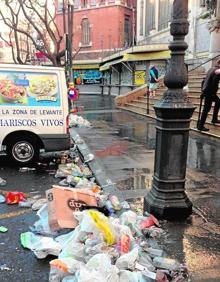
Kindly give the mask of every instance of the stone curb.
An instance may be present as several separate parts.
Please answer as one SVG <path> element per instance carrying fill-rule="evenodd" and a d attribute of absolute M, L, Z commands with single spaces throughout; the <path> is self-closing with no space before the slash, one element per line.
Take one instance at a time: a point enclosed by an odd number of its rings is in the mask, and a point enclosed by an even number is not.
<path fill-rule="evenodd" d="M 93 173 L 94 176 L 98 184 L 105 192 L 105 193 L 110 194 L 116 195 L 120 201 L 124 201 L 124 197 L 122 193 L 116 186 L 108 177 L 106 174 L 105 170 L 102 168 L 102 164 L 101 163 L 98 159 L 94 157 L 94 159 L 88 162 L 87 163 L 87 164 Z M 70 135 L 74 142 L 77 146 L 81 159 L 84 161 L 88 155 L 89 154 L 93 154 L 85 142 L 83 138 L 78 134 L 76 129 L 72 128 L 70 128 Z M 80 139 L 81 143 L 76 141 Z"/>

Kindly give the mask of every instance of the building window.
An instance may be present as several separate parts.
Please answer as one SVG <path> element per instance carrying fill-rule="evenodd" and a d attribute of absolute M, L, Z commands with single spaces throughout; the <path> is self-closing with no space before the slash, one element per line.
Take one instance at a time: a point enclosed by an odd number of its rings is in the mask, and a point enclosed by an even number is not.
<path fill-rule="evenodd" d="M 86 19 L 83 19 L 81 24 L 82 30 L 82 45 L 89 45 L 90 43 L 90 29 L 89 22 L 88 18 L 84 18 Z"/>
<path fill-rule="evenodd" d="M 143 36 L 144 35 L 143 30 L 144 16 L 144 0 L 141 0 L 140 3 L 140 31 L 139 32 L 140 36 Z"/>
<path fill-rule="evenodd" d="M 63 0 L 58 0 L 57 5 L 57 12 L 62 12 L 63 10 Z"/>
<path fill-rule="evenodd" d="M 174 1 L 170 0 L 159 0 L 159 16 L 158 29 L 159 31 L 164 29 L 168 28 L 168 25 L 171 20 L 171 18 L 172 2 Z"/>
<path fill-rule="evenodd" d="M 79 8 L 80 4 L 80 0 L 74 0 L 74 8 L 77 9 Z"/>
<path fill-rule="evenodd" d="M 96 0 L 91 0 L 90 5 L 92 6 L 96 6 Z"/>
<path fill-rule="evenodd" d="M 125 17 L 124 26 L 124 45 L 125 47 L 130 46 L 131 40 L 131 24 L 130 17 Z"/>
<path fill-rule="evenodd" d="M 206 0 L 200 0 L 200 7 L 205 7 L 206 5 Z"/>
<path fill-rule="evenodd" d="M 102 5 L 106 4 L 105 3 L 105 0 L 99 0 L 99 4 Z"/>
<path fill-rule="evenodd" d="M 86 8 L 88 3 L 88 1 L 86 0 L 82 0 L 81 3 L 82 8 Z"/>
<path fill-rule="evenodd" d="M 150 0 L 146 0 L 146 35 L 149 35 L 151 30 L 154 30 L 155 28 L 155 1 Z"/>

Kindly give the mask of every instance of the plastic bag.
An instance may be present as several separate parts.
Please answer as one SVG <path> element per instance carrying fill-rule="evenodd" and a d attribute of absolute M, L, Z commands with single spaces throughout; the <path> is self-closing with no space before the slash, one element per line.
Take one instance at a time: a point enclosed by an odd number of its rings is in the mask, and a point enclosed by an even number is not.
<path fill-rule="evenodd" d="M 100 237 L 101 234 L 108 245 L 111 245 L 115 243 L 115 234 L 112 226 L 110 222 L 107 217 L 106 217 L 101 213 L 95 210 L 90 210 L 88 211 L 83 211 L 82 216 L 83 214 L 82 218 L 79 223 L 80 225 L 81 230 L 86 232 L 88 233 L 92 233 L 98 237 Z"/>
<path fill-rule="evenodd" d="M 138 248 L 136 248 L 134 249 L 128 253 L 123 255 L 117 259 L 116 264 L 116 265 L 119 269 L 126 270 L 126 269 L 133 270 L 135 269 L 135 264 L 138 259 Z"/>
<path fill-rule="evenodd" d="M 153 260 L 153 262 L 154 266 L 158 268 L 167 269 L 173 271 L 180 269 L 181 266 L 179 262 L 176 260 L 163 257 L 155 257 Z"/>
<path fill-rule="evenodd" d="M 94 270 L 98 271 L 98 272 L 104 276 L 107 282 L 118 282 L 119 280 L 118 271 L 119 273 L 119 271 L 116 266 L 111 264 L 111 260 L 109 255 L 105 254 L 97 254 L 91 258 L 87 263 L 86 265 L 87 269 Z"/>
<path fill-rule="evenodd" d="M 126 225 L 134 225 L 136 223 L 137 219 L 137 214 L 135 212 L 128 210 L 130 211 L 127 211 L 121 214 L 120 219 L 121 224 Z"/>
<path fill-rule="evenodd" d="M 44 258 L 48 255 L 51 255 L 58 256 L 62 248 L 62 246 L 57 242 L 52 239 L 52 238 L 40 236 L 36 235 L 31 232 L 25 232 L 27 233 L 22 233 L 20 236 L 21 243 L 24 248 L 27 248 L 32 250 L 36 256 L 36 257 L 40 259 Z"/>
<path fill-rule="evenodd" d="M 53 267 L 58 269 L 61 270 L 66 273 L 73 274 L 82 267 L 86 265 L 84 263 L 71 258 L 63 258 L 61 259 L 57 259 L 50 261 L 50 266 L 54 266 Z"/>
<path fill-rule="evenodd" d="M 149 216 L 149 217 L 142 220 L 140 224 L 140 229 L 148 228 L 155 225 L 157 226 L 161 226 L 160 225 L 157 219 L 152 215 Z"/>
<path fill-rule="evenodd" d="M 38 233 L 42 235 L 48 236 L 49 235 L 55 235 L 58 233 L 53 231 L 52 231 L 49 225 L 48 218 L 48 209 L 47 204 L 44 204 L 37 213 L 39 220 L 35 222 L 32 228 L 30 229 L 34 232 Z"/>
<path fill-rule="evenodd" d="M 140 254 L 139 252 L 139 264 L 145 267 L 150 271 L 155 271 L 155 268 L 153 264 L 153 260 L 151 259 L 150 255 L 145 252 L 141 252 Z"/>
<path fill-rule="evenodd" d="M 113 245 L 115 242 L 115 237 L 114 233 L 113 228 L 110 223 L 110 222 L 107 217 L 106 217 L 101 213 L 97 211 L 93 210 L 89 211 L 88 212 L 89 216 L 94 220 L 96 226 L 103 234 L 105 240 L 108 245 Z"/>
<path fill-rule="evenodd" d="M 74 276 L 67 276 L 63 278 L 62 281 L 63 282 L 77 282 L 77 278 Z"/>
<path fill-rule="evenodd" d="M 119 282 L 144 282 L 146 281 L 141 273 L 142 272 L 132 272 L 127 270 L 124 270 L 120 271 L 120 277 Z"/>
<path fill-rule="evenodd" d="M 78 271 L 77 272 L 75 276 L 76 276 L 77 282 L 108 282 L 103 275 L 99 271 L 93 270 L 88 269 L 84 267 L 83 269 L 83 267 Z"/>
<path fill-rule="evenodd" d="M 6 197 L 6 203 L 9 204 L 18 204 L 18 203 L 26 200 L 26 195 L 22 192 L 13 192 L 9 191 L 11 192 L 7 192 Z"/>

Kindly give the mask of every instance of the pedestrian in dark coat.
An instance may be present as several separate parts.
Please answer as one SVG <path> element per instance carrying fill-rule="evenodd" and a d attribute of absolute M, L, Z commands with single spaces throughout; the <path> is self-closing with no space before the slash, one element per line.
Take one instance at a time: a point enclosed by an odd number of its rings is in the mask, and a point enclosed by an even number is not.
<path fill-rule="evenodd" d="M 198 130 L 203 131 L 208 131 L 210 130 L 203 125 L 205 124 L 209 111 L 210 111 L 212 106 L 212 102 L 216 102 L 215 103 L 213 114 L 212 121 L 213 124 L 220 123 L 220 120 L 218 120 L 218 114 L 220 106 L 220 99 L 217 95 L 218 87 L 220 79 L 220 59 L 216 62 L 216 66 L 212 68 L 208 71 L 202 87 L 202 91 L 201 98 L 204 98 L 204 106 L 198 126 Z"/>

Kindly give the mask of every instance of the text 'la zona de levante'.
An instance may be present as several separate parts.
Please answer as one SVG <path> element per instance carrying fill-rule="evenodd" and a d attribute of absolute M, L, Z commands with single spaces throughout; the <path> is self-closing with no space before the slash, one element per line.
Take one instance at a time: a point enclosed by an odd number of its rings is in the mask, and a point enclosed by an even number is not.
<path fill-rule="evenodd" d="M 11 115 L 9 114 L 16 115 L 48 115 L 62 115 L 63 113 L 63 111 L 62 110 L 58 110 L 36 109 L 1 109 L 1 114 L 6 115 Z"/>

